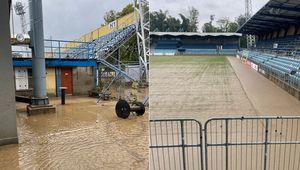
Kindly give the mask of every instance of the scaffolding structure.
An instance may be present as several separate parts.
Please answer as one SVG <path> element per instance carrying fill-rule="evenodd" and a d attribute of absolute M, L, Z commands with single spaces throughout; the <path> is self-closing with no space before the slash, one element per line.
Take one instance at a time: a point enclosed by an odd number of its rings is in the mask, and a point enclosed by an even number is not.
<path fill-rule="evenodd" d="M 142 80 L 144 79 L 147 83 L 148 81 L 148 64 L 150 52 L 150 33 L 149 35 L 150 28 L 149 7 L 149 2 L 146 0 L 133 0 L 133 4 L 135 12 L 136 24 L 136 31 L 138 48 L 140 67 L 140 74 L 141 72 L 140 79 Z"/>
<path fill-rule="evenodd" d="M 26 12 L 25 9 L 25 5 L 21 2 L 16 2 L 14 6 L 14 8 L 17 16 L 18 15 L 20 17 L 21 23 L 22 32 L 23 34 L 27 34 L 27 28 L 25 16 Z"/>
<path fill-rule="evenodd" d="M 118 88 L 119 95 L 118 99 L 124 99 L 125 97 L 124 91 L 125 85 L 125 79 L 131 81 L 135 81 L 137 80 L 127 73 L 125 69 L 128 65 L 122 63 L 120 53 L 120 48 L 123 47 L 126 42 L 132 38 L 132 36 L 136 35 L 137 43 L 137 47 L 131 47 L 130 51 L 136 51 L 131 48 L 137 48 L 139 67 L 139 81 L 148 83 L 148 65 L 150 50 L 150 42 L 149 44 L 150 38 L 149 30 L 150 25 L 149 20 L 149 2 L 145 0 L 133 0 L 134 16 L 135 18 L 134 31 L 128 32 L 129 36 L 125 39 L 108 54 L 103 57 L 99 56 L 96 56 L 99 64 L 96 71 L 97 75 L 96 86 L 100 87 L 101 83 L 101 78 L 105 77 L 102 75 L 110 75 L 111 79 L 104 85 L 102 85 L 102 89 L 98 99 L 97 103 L 100 101 L 101 97 L 104 98 L 108 95 L 108 91 L 114 83 Z M 114 65 L 109 63 L 106 59 L 111 58 L 115 63 Z M 108 68 L 108 70 L 114 70 L 114 75 L 109 72 L 105 71 L 104 67 Z M 118 53 L 117 57 L 112 54 Z"/>
<path fill-rule="evenodd" d="M 251 17 L 253 12 L 252 7 L 252 0 L 245 0 L 245 15 L 247 20 L 249 20 Z M 255 46 L 255 35 L 246 35 L 247 41 L 247 48 L 250 48 Z"/>

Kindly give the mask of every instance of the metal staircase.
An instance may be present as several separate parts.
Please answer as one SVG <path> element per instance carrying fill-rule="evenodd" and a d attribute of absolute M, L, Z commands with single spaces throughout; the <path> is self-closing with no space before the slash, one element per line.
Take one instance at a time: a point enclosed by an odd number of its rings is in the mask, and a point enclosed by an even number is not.
<path fill-rule="evenodd" d="M 99 60 L 100 59 L 106 59 L 110 56 L 117 50 L 132 37 L 135 33 L 135 25 L 130 25 L 130 26 L 123 28 L 111 34 L 113 34 L 114 35 L 110 35 L 109 39 L 99 45 L 95 46 L 94 51 L 95 55 L 95 59 Z"/>
<path fill-rule="evenodd" d="M 111 73 L 114 72 L 113 77 L 107 84 L 103 86 L 102 90 L 102 94 L 106 95 L 108 90 L 113 83 L 118 79 L 125 78 L 132 81 L 136 80 L 125 72 L 126 65 L 122 64 L 120 60 L 120 55 L 117 59 L 113 54 L 119 49 L 134 36 L 137 36 L 137 43 L 138 53 L 139 67 L 140 71 L 139 72 L 141 80 L 148 79 L 148 60 L 150 51 L 148 47 L 149 36 L 147 37 L 145 36 L 150 34 L 148 32 L 146 35 L 147 30 L 149 32 L 149 18 L 143 15 L 149 16 L 149 12 L 143 10 L 145 6 L 149 5 L 148 1 L 142 0 L 134 0 L 135 18 L 135 23 L 119 29 L 106 35 L 102 36 L 87 43 L 82 43 L 81 45 L 69 50 L 72 52 L 67 52 L 72 54 L 71 58 L 87 59 L 91 59 L 96 60 L 98 64 L 97 69 L 97 86 L 100 84 L 101 72 L 100 68 L 104 66 L 106 68 L 110 68 L 107 70 L 112 70 Z M 118 63 L 115 65 L 111 63 L 112 59 Z"/>
<path fill-rule="evenodd" d="M 77 47 L 68 50 L 67 53 L 70 53 L 74 55 L 70 56 L 72 58 L 82 58 L 82 56 L 89 57 L 83 59 L 97 59 L 95 60 L 103 59 L 107 59 L 113 53 L 118 49 L 120 48 L 120 46 L 127 42 L 135 33 L 136 32 L 134 24 L 125 27 L 117 30 L 104 36 L 98 38 L 90 42 L 81 44 Z"/>

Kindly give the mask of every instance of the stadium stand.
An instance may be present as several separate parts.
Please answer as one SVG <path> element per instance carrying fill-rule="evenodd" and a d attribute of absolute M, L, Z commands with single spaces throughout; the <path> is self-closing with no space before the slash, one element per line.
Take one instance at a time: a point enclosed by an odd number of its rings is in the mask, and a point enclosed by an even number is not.
<path fill-rule="evenodd" d="M 277 55 L 272 54 L 268 54 L 260 52 L 252 51 L 246 51 L 246 50 L 242 53 L 244 54 L 240 53 L 239 54 L 258 66 L 260 72 L 264 74 L 268 74 L 269 76 L 273 76 L 290 85 L 290 86 L 300 90 L 300 60 L 286 57 L 282 57 Z"/>
<path fill-rule="evenodd" d="M 255 35 L 257 40 L 256 45 L 245 50 L 238 52 L 238 53 L 247 64 L 257 66 L 256 69 L 258 71 L 287 91 L 300 99 L 300 0 L 271 0 L 254 15 L 237 31 L 238 33 Z"/>
<path fill-rule="evenodd" d="M 264 6 L 239 29 L 237 32 L 241 33 L 246 34 L 256 35 L 257 43 L 256 41 L 256 46 L 249 48 L 252 50 L 284 56 L 295 58 L 300 58 L 300 0 L 271 0 Z"/>
<path fill-rule="evenodd" d="M 126 74 L 125 69 L 127 65 L 119 62 L 120 68 L 119 68 L 112 64 L 107 61 L 108 57 L 112 56 L 112 53 L 117 50 L 132 37 L 136 34 L 136 21 L 134 13 L 129 14 L 120 18 L 113 22 L 106 25 L 100 27 L 95 30 L 80 37 L 78 41 L 51 40 L 45 40 L 45 57 L 49 59 L 54 59 L 61 60 L 59 59 L 74 60 L 95 60 L 96 62 L 105 66 L 125 77 L 130 80 L 134 79 Z M 15 50 L 13 52 L 13 56 L 18 57 L 18 56 L 22 57 L 29 56 L 31 57 L 31 51 L 25 51 Z"/>
<path fill-rule="evenodd" d="M 239 47 L 239 39 L 242 34 L 234 33 L 204 33 L 170 32 L 150 32 L 151 38 L 151 53 L 154 55 L 186 55 L 235 55 Z"/>
<path fill-rule="evenodd" d="M 88 43 L 82 43 L 80 46 L 68 49 L 67 53 L 74 54 L 69 57 L 75 58 L 96 59 L 105 59 L 121 45 L 125 42 L 135 34 L 135 26 L 133 23 L 132 25 L 125 27 L 98 38 Z"/>

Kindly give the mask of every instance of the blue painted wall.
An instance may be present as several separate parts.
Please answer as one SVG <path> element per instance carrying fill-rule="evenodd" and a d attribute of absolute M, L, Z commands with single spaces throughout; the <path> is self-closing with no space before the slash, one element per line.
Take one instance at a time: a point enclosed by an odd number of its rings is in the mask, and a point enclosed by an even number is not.
<path fill-rule="evenodd" d="M 46 67 L 84 67 L 97 66 L 97 64 L 96 60 L 91 60 L 73 59 L 46 59 Z M 30 58 L 14 58 L 13 61 L 13 66 L 16 67 L 32 67 L 32 59 Z"/>

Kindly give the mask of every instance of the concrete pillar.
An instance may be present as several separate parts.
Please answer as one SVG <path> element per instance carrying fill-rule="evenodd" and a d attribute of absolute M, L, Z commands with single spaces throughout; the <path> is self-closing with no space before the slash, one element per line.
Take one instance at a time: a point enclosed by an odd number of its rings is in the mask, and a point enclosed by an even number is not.
<path fill-rule="evenodd" d="M 12 59 L 11 52 L 10 38 L 9 19 L 9 0 L 1 0 L 0 3 L 0 62 L 0 72 L 1 70 L 0 79 L 0 137 L 0 145 L 18 143 L 17 129 L 16 124 L 16 118 L 15 95 L 15 90 L 14 79 Z"/>
<path fill-rule="evenodd" d="M 42 0 L 29 0 L 30 23 L 31 28 L 30 35 L 31 40 L 32 56 L 33 54 L 32 63 L 33 76 L 34 84 L 34 95 L 33 104 L 38 105 L 42 105 L 49 104 L 48 99 L 46 93 L 46 70 L 45 66 L 44 47 L 44 38 L 43 23 L 42 4 Z"/>
<path fill-rule="evenodd" d="M 43 23 L 42 4 L 42 0 L 29 0 L 30 25 L 31 26 L 30 35 L 30 39 L 31 41 L 30 46 L 32 49 L 32 66 L 34 85 L 34 96 L 31 100 L 31 104 L 27 106 L 27 111 L 29 115 L 33 114 L 46 113 L 55 113 L 55 107 L 49 105 L 49 101 L 46 92 L 46 69 L 45 65 L 44 46 L 44 38 Z"/>

